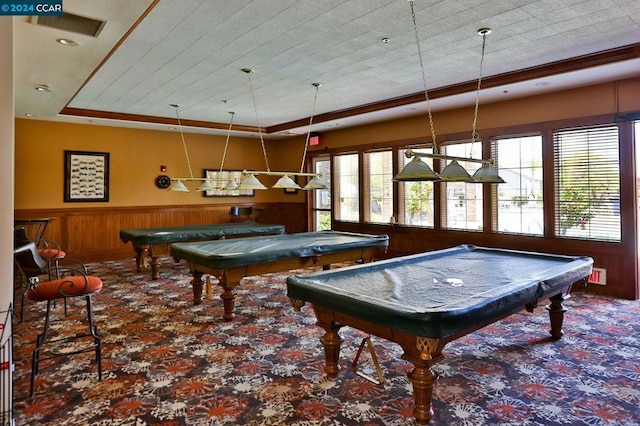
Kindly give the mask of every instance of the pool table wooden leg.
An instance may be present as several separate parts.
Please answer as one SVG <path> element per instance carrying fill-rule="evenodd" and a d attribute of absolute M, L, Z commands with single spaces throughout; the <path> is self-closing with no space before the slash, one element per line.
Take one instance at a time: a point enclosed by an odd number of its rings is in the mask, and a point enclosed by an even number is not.
<path fill-rule="evenodd" d="M 157 256 L 151 256 L 151 261 L 150 263 L 152 275 L 152 279 L 155 280 L 159 278 L 159 273 L 160 263 Z"/>
<path fill-rule="evenodd" d="M 341 327 L 333 323 L 329 324 L 317 322 L 317 325 L 323 328 L 327 332 L 319 339 L 323 345 L 325 353 L 325 372 L 329 378 L 333 378 L 337 376 L 340 370 L 339 361 L 341 345 L 343 341 L 339 335 L 338 332 Z"/>
<path fill-rule="evenodd" d="M 135 246 L 134 248 L 136 255 L 136 272 L 140 272 L 147 267 L 146 256 L 146 250 L 143 248 Z"/>
<path fill-rule="evenodd" d="M 408 379 L 412 383 L 414 396 L 414 409 L 413 413 L 417 424 L 423 425 L 429 423 L 434 414 L 432 406 L 433 390 L 438 377 L 431 367 L 445 358 L 442 353 L 444 346 L 454 338 L 453 336 L 443 339 L 424 338 L 355 318 L 337 311 L 312 304 L 317 321 L 316 325 L 324 329 L 325 333 L 320 339 L 325 351 L 325 372 L 329 378 L 336 377 L 339 372 L 339 357 L 342 340 L 338 333 L 341 327 L 347 325 L 396 343 L 401 346 L 404 352 L 402 358 L 412 363 L 415 367 L 408 375 Z"/>
<path fill-rule="evenodd" d="M 569 298 L 568 294 L 560 293 L 549 298 L 550 304 L 546 308 L 549 313 L 551 328 L 550 332 L 552 339 L 556 340 L 560 339 L 563 335 L 562 326 L 563 324 L 564 314 L 567 310 L 563 305 L 563 301 Z"/>
<path fill-rule="evenodd" d="M 406 340 L 402 339 L 398 342 L 404 349 L 403 359 L 409 361 L 414 365 L 414 369 L 408 373 L 408 378 L 413 387 L 414 401 L 414 410 L 413 414 L 416 419 L 416 423 L 421 425 L 428 424 L 434 414 L 432 406 L 433 390 L 438 378 L 437 374 L 431 369 L 432 366 L 443 359 L 442 350 L 447 341 L 418 337 L 414 337 Z"/>
<path fill-rule="evenodd" d="M 408 378 L 412 384 L 414 397 L 414 410 L 413 414 L 416 419 L 416 424 L 428 424 L 430 420 L 434 415 L 432 405 L 433 389 L 438 377 L 431 369 L 429 365 L 424 365 L 423 361 L 418 362 L 413 362 L 415 368 L 407 374 Z"/>
<path fill-rule="evenodd" d="M 203 283 L 202 279 L 203 273 L 197 270 L 193 270 L 193 278 L 191 283 L 193 290 L 193 301 L 194 305 L 199 305 L 202 303 L 202 299 Z"/>
<path fill-rule="evenodd" d="M 219 281 L 219 285 L 223 287 L 223 291 L 220 296 L 223 302 L 224 310 L 223 320 L 230 321 L 234 318 L 235 302 L 236 297 L 232 290 L 237 286 L 238 282 L 231 285 L 230 286 L 227 276 L 224 274 L 218 277 Z"/>

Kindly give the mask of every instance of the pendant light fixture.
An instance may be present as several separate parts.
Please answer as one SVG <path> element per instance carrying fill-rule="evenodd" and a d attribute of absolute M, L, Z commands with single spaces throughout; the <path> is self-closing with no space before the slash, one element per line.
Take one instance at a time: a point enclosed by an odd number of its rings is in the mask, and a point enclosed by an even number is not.
<path fill-rule="evenodd" d="M 268 189 L 265 185 L 262 184 L 256 176 L 262 175 L 281 176 L 272 188 L 294 189 L 327 189 L 327 185 L 322 181 L 320 175 L 313 173 L 304 173 L 303 170 L 309 139 L 311 125 L 313 118 L 313 111 L 310 119 L 309 130 L 307 134 L 301 168 L 299 172 L 289 172 L 271 171 L 270 169 L 263 136 L 258 114 L 251 77 L 255 70 L 244 68 L 241 71 L 247 74 L 251 96 L 256 117 L 256 121 L 258 129 L 266 170 L 264 171 L 252 171 L 244 170 L 238 189 L 251 189 L 255 190 Z M 291 176 L 295 177 L 300 176 L 311 178 L 306 186 L 302 188 L 293 180 Z M 312 83 L 316 89 L 316 96 L 314 97 L 313 110 L 315 107 L 318 89 L 321 85 L 318 83 Z"/>
<path fill-rule="evenodd" d="M 198 192 L 211 191 L 216 189 L 212 182 L 219 179 L 205 177 L 203 178 L 197 178 L 193 176 L 190 159 L 178 110 L 179 106 L 178 104 L 170 104 L 175 110 L 178 128 L 180 133 L 186 160 L 189 172 L 189 177 L 171 178 L 172 184 L 169 188 L 170 191 L 183 192 L 190 192 L 190 189 L 183 183 L 186 182 L 196 181 L 201 182 L 196 191 Z M 234 112 L 228 112 L 232 115 L 229 123 L 224 150 L 222 158 L 220 171 L 222 171 L 226 154 L 234 118 Z M 224 189 L 231 185 L 230 181 Z"/>
<path fill-rule="evenodd" d="M 413 159 L 392 180 L 397 181 L 422 181 L 445 182 L 494 183 L 504 183 L 493 167 L 493 159 L 480 159 L 457 157 L 440 154 L 440 148 L 436 138 L 428 93 L 424 63 L 420 45 L 413 0 L 407 0 L 410 5 L 414 32 L 417 48 L 428 115 L 432 141 L 433 153 L 427 153 L 417 152 L 411 149 L 405 150 L 405 156 Z M 477 33 L 483 36 L 482 52 L 480 66 L 480 75 L 478 79 L 471 143 L 481 142 L 476 129 L 482 73 L 482 68 L 485 51 L 486 36 L 492 32 L 489 28 L 481 28 Z M 422 157 L 442 160 L 451 162 L 439 173 L 433 171 L 429 165 L 422 161 Z M 483 163 L 481 167 L 476 172 L 473 177 L 460 165 L 459 161 Z"/>

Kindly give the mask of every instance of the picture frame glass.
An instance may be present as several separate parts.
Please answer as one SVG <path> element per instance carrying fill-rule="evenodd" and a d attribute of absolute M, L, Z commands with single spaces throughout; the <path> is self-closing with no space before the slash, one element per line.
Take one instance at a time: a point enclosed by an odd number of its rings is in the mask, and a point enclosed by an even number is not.
<path fill-rule="evenodd" d="M 64 151 L 65 160 L 64 167 L 64 202 L 109 202 L 109 153 L 101 152 L 77 151 Z"/>
<path fill-rule="evenodd" d="M 216 189 L 202 192 L 205 197 L 231 197 L 252 196 L 256 195 L 254 189 L 245 189 L 241 190 L 237 189 L 233 190 L 225 190 L 224 188 L 230 180 L 235 180 L 239 185 L 242 175 L 242 171 L 236 170 L 218 170 L 204 169 L 204 177 L 210 179 L 212 186 Z"/>

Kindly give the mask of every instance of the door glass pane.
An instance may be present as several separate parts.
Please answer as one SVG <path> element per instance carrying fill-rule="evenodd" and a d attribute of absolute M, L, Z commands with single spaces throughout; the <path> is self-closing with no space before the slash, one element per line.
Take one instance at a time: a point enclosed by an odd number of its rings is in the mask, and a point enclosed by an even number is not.
<path fill-rule="evenodd" d="M 483 228 L 483 185 L 476 183 L 454 182 L 447 182 L 440 185 L 444 185 L 445 209 L 442 216 L 444 228 L 474 231 L 481 231 Z M 444 147 L 444 154 L 457 157 L 466 157 L 481 158 L 481 144 L 477 142 L 475 143 L 465 143 L 448 145 Z M 471 176 L 480 167 L 480 163 L 460 161 L 458 162 Z"/>
<path fill-rule="evenodd" d="M 366 221 L 373 223 L 388 223 L 393 213 L 393 176 L 392 151 L 382 151 L 379 152 L 364 153 L 365 177 L 367 184 L 367 196 L 368 207 L 366 213 Z"/>
<path fill-rule="evenodd" d="M 327 211 L 316 210 L 314 213 L 314 231 L 322 231 L 331 229 L 331 213 Z"/>
<path fill-rule="evenodd" d="M 327 155 L 322 157 L 317 157 L 313 159 L 313 168 L 314 172 L 320 174 L 322 178 L 328 185 L 327 189 L 313 191 L 313 231 L 331 230 L 331 174 L 330 159 Z"/>

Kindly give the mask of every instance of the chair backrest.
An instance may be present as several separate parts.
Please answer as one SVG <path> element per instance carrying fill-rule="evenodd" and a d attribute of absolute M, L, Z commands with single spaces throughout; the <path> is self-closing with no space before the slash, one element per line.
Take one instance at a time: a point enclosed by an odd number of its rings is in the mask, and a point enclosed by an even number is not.
<path fill-rule="evenodd" d="M 20 271 L 28 280 L 34 277 L 47 274 L 48 272 L 48 263 L 38 254 L 36 246 L 34 242 L 30 242 L 14 249 L 14 259 L 17 266 Z"/>
<path fill-rule="evenodd" d="M 230 208 L 230 212 L 231 220 L 232 222 L 237 221 L 250 221 L 252 218 L 252 207 L 239 207 L 235 206 Z"/>
<path fill-rule="evenodd" d="M 14 249 L 21 247 L 27 244 L 31 241 L 27 235 L 26 230 L 24 227 L 16 227 L 18 228 L 14 228 Z"/>

